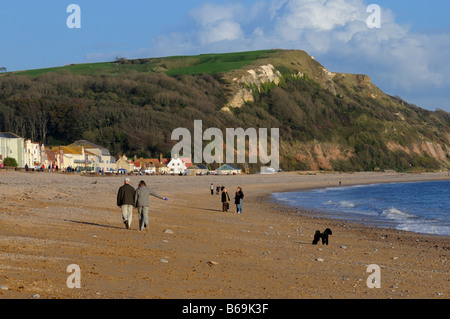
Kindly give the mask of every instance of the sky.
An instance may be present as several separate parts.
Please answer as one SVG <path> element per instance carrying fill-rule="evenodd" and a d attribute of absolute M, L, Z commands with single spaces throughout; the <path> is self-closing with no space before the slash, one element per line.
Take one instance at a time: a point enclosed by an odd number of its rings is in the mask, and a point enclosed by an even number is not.
<path fill-rule="evenodd" d="M 408 102 L 430 110 L 439 108 L 450 112 L 450 0 L 369 0 L 261 0 L 235 1 L 173 0 L 169 1 L 135 0 L 120 1 L 116 0 L 32 0 L 12 1 L 2 0 L 0 4 L 0 67 L 6 67 L 9 72 L 81 63 L 112 61 L 117 57 L 125 57 L 129 59 L 269 49 L 295 49 L 304 50 L 332 72 L 365 74 L 370 76 L 373 83 L 390 95 L 399 96 Z M 70 4 L 78 5 L 80 12 L 67 10 Z M 71 22 L 79 22 L 80 28 L 71 28 Z M 367 10 L 373 3 L 380 11 Z"/>

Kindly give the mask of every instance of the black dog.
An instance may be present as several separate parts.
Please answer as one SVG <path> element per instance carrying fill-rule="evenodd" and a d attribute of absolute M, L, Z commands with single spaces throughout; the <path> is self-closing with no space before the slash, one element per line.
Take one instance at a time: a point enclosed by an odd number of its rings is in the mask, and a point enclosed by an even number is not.
<path fill-rule="evenodd" d="M 328 245 L 328 239 L 329 235 L 332 235 L 332 233 L 331 229 L 327 228 L 322 234 L 319 230 L 316 231 L 312 244 L 316 246 L 320 239 L 322 239 L 322 244 L 325 245 L 325 244 Z"/>

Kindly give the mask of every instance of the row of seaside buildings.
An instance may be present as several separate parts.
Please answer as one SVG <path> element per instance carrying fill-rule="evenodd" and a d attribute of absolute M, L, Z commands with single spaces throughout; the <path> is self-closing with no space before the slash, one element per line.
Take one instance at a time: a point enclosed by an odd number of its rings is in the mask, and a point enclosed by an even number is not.
<path fill-rule="evenodd" d="M 126 173 L 139 172 L 145 174 L 178 174 L 201 175 L 210 173 L 215 174 L 240 174 L 241 170 L 234 166 L 229 164 L 223 165 L 216 170 L 211 171 L 203 164 L 193 165 L 190 158 L 163 158 L 161 154 L 159 159 L 146 159 L 134 157 L 133 159 L 129 159 L 124 155 L 118 158 L 111 156 L 109 150 L 105 148 L 84 140 L 77 141 L 67 146 L 62 146 L 46 147 L 41 143 L 35 143 L 30 140 L 26 140 L 12 133 L 0 133 L 0 167 L 3 167 L 3 160 L 6 158 L 15 158 L 19 168 L 26 168 L 27 170 L 50 169 L 62 171 L 107 173 Z"/>

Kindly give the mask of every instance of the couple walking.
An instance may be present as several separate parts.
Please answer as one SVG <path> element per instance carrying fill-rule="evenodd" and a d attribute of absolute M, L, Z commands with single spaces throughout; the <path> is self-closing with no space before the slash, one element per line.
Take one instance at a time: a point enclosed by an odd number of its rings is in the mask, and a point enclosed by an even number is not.
<path fill-rule="evenodd" d="M 145 181 L 140 181 L 140 182 L 136 191 L 130 184 L 130 179 L 125 177 L 124 185 L 120 187 L 117 196 L 117 206 L 121 207 L 123 221 L 127 229 L 131 227 L 133 207 L 137 207 L 138 211 L 139 221 L 139 228 L 142 232 L 148 225 L 149 197 L 151 195 L 158 198 L 163 200 L 167 200 L 167 198 L 161 196 L 147 188 Z"/>
<path fill-rule="evenodd" d="M 235 193 L 235 197 L 234 197 L 236 208 L 236 213 L 242 213 L 242 207 L 244 195 L 241 187 L 237 187 L 237 191 Z M 227 212 L 229 208 L 229 205 L 230 197 L 225 187 L 224 189 L 223 187 L 221 199 L 222 203 L 222 211 Z"/>

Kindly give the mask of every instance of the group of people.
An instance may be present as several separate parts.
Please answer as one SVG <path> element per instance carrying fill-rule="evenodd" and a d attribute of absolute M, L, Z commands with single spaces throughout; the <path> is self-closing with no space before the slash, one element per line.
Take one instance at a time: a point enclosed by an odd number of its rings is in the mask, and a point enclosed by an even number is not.
<path fill-rule="evenodd" d="M 49 164 L 48 167 L 48 172 L 58 172 L 59 170 L 59 169 L 58 165 L 53 164 Z M 33 171 L 44 172 L 45 170 L 45 166 L 43 165 L 41 166 L 36 168 L 32 168 Z M 28 164 L 25 164 L 25 171 L 28 172 L 30 168 L 29 168 Z"/>
<path fill-rule="evenodd" d="M 216 193 L 218 197 L 221 191 L 222 212 L 228 212 L 229 208 L 230 197 L 225 187 L 226 186 L 218 186 L 220 185 L 216 186 Z M 242 209 L 244 194 L 241 187 L 237 187 L 237 189 L 235 193 L 234 202 L 236 206 L 236 213 L 242 213 Z M 210 188 L 211 191 L 211 195 L 214 195 L 214 185 L 212 182 Z"/>
<path fill-rule="evenodd" d="M 146 228 L 148 229 L 149 196 L 151 195 L 155 197 L 164 200 L 168 199 L 150 190 L 146 185 L 145 181 L 141 180 L 136 190 L 130 184 L 130 179 L 125 177 L 124 185 L 120 187 L 117 196 L 117 206 L 121 207 L 122 214 L 122 218 L 126 228 L 128 229 L 131 227 L 133 208 L 137 208 L 138 212 L 139 220 L 139 230 L 142 231 Z"/>
<path fill-rule="evenodd" d="M 121 209 L 123 222 L 126 228 L 130 229 L 132 221 L 133 208 L 137 208 L 139 219 L 139 230 L 142 231 L 146 228 L 148 229 L 149 225 L 148 215 L 149 211 L 149 197 L 150 195 L 163 200 L 168 200 L 168 199 L 150 190 L 146 185 L 145 181 L 141 180 L 136 190 L 131 184 L 130 186 L 130 178 L 124 178 L 124 185 L 119 188 L 117 195 L 117 204 Z M 214 190 L 216 190 L 217 195 L 221 194 L 222 211 L 227 213 L 229 209 L 230 197 L 225 186 L 217 186 L 216 189 L 212 183 L 211 185 L 211 195 L 214 195 Z M 242 213 L 242 209 L 244 194 L 241 187 L 237 187 L 234 198 L 234 202 L 236 206 L 236 213 Z"/>

